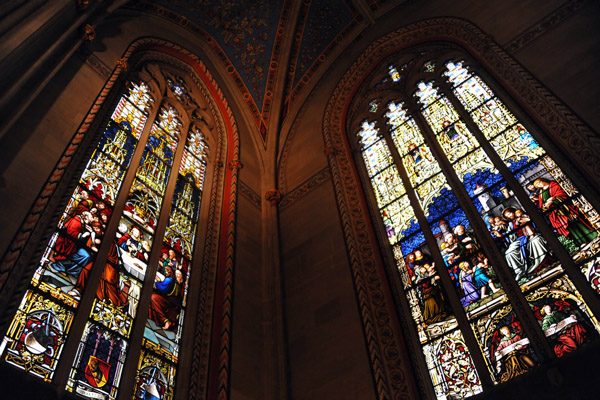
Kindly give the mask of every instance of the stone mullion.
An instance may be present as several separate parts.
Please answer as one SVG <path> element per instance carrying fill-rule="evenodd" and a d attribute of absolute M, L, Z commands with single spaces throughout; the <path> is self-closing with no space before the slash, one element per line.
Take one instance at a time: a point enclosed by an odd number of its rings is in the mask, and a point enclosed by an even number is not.
<path fill-rule="evenodd" d="M 453 314 L 457 320 L 458 324 L 458 329 L 463 333 L 463 337 L 469 349 L 478 348 L 477 341 L 471 329 L 459 329 L 469 326 L 469 322 L 456 292 L 448 271 L 445 267 L 445 263 L 438 249 L 437 242 L 430 228 L 423 210 L 421 206 L 415 190 L 412 186 L 401 157 L 394 143 L 390 133 L 386 132 L 383 136 L 391 153 L 417 220 L 426 239 L 427 244 L 431 250 L 431 255 L 435 262 L 436 271 L 442 282 L 445 294 L 449 301 Z M 488 370 L 485 359 L 480 351 L 470 351 L 470 353 L 484 387 L 493 386 L 489 373 L 482 373 Z M 414 113 L 409 113 L 409 115 L 414 115 Z"/>
<path fill-rule="evenodd" d="M 185 118 L 181 130 L 182 134 L 179 138 L 173 160 L 169 178 L 163 197 L 160 216 L 157 222 L 152 248 L 147 264 L 146 270 L 134 321 L 129 340 L 129 350 L 123 368 L 117 399 L 122 400 L 131 399 L 131 391 L 134 387 L 138 364 L 142 348 L 142 342 L 148 317 L 148 311 L 154 287 L 154 282 L 160 258 L 164 236 L 171 213 L 173 196 L 179 173 L 180 166 L 189 131 L 189 119 Z"/>
<path fill-rule="evenodd" d="M 537 207 L 531 200 L 517 180 L 486 138 L 484 134 L 476 123 L 473 121 L 468 112 L 462 104 L 454 95 L 453 91 L 447 82 L 442 81 L 439 83 L 440 91 L 445 94 L 459 115 L 461 120 L 466 124 L 469 130 L 477 140 L 491 161 L 501 174 L 508 184 L 532 221 L 550 245 L 556 256 L 559 260 L 563 268 L 574 283 L 594 315 L 600 315 L 600 300 L 597 295 L 563 246 L 561 245 L 553 231 L 540 213 Z"/>
<path fill-rule="evenodd" d="M 438 142 L 435 134 L 419 111 L 411 110 L 417 124 L 430 147 L 433 155 L 439 163 L 461 207 L 469 219 L 474 232 L 482 247 L 486 249 L 486 255 L 490 260 L 514 310 L 519 319 L 523 324 L 535 353 L 543 360 L 549 359 L 553 353 L 530 309 L 521 292 L 515 280 L 507 273 L 510 269 L 482 221 L 477 210 L 450 162 Z"/>
<path fill-rule="evenodd" d="M 146 142 L 151 128 L 157 116 L 160 107 L 154 106 L 148 114 L 144 128 L 137 143 L 135 152 L 131 160 L 115 201 L 110 220 L 105 231 L 104 237 L 79 302 L 76 314 L 62 352 L 63 356 L 58 364 L 53 382 L 62 389 L 66 387 L 69 374 L 74 361 L 73 357 L 77 354 L 77 350 L 86 324 L 89 319 L 96 295 L 97 288 L 101 280 L 102 273 L 107 262 L 109 250 L 113 243 L 130 189 L 135 177 L 137 169 L 141 160 Z M 160 104 L 161 99 L 156 99 L 154 104 Z"/>

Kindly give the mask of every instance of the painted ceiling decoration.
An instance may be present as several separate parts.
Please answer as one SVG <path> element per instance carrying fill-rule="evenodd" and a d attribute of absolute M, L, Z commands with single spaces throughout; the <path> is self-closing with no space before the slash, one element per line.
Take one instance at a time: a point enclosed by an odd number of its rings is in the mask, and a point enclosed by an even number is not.
<path fill-rule="evenodd" d="M 354 19 L 352 11 L 343 0 L 313 0 L 310 5 L 310 10 L 307 17 L 308 19 L 302 37 L 298 60 L 295 66 L 295 74 L 293 84 L 295 86 L 310 66 L 325 49 L 329 43 L 333 41 L 338 33 Z"/>
<path fill-rule="evenodd" d="M 262 104 L 264 96 L 268 70 L 279 20 L 281 14 L 283 2 L 268 0 L 231 0 L 227 1 L 211 0 L 155 0 L 157 4 L 178 13 L 204 29 L 216 40 L 233 64 L 244 81 L 256 104 Z"/>
<path fill-rule="evenodd" d="M 285 102 L 283 112 L 285 116 L 290 105 L 326 58 L 342 39 L 355 27 L 362 17 L 354 8 L 349 1 L 341 0 L 306 0 L 300 13 L 292 55 L 284 98 Z"/>
<path fill-rule="evenodd" d="M 263 140 L 266 141 L 267 127 L 271 112 L 274 80 L 278 67 L 286 68 L 288 72 L 284 98 L 284 116 L 289 106 L 323 63 L 331 52 L 362 19 L 349 0 L 303 0 L 298 17 L 290 19 L 290 11 L 296 0 L 136 0 L 129 3 L 128 7 L 149 12 L 172 21 L 194 32 L 213 49 L 225 65 L 225 69 L 235 81 L 254 118 Z M 280 65 L 280 53 L 283 36 L 290 29 L 296 29 L 294 41 L 289 65 Z M 370 1 L 368 7 L 379 7 L 379 2 Z"/>

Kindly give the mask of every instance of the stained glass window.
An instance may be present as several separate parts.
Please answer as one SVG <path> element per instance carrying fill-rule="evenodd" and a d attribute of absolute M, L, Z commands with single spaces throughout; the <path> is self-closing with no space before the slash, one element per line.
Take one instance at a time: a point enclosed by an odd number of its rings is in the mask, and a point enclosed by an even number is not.
<path fill-rule="evenodd" d="M 483 381 L 499 385 L 536 368 L 542 364 L 540 353 L 548 350 L 533 343 L 531 336 L 546 340 L 553 353 L 547 357 L 561 357 L 597 339 L 600 326 L 585 297 L 600 291 L 600 215 L 535 138 L 537 128 L 523 123 L 504 103 L 485 80 L 471 70 L 464 59 L 445 61 L 435 57 L 402 64 L 402 68 L 396 68 L 393 63 L 381 68 L 394 80 L 387 85 L 392 92 L 376 111 L 366 101 L 356 140 L 373 195 L 373 205 L 378 208 L 387 251 L 393 256 L 423 355 L 423 367 L 428 371 L 435 395 L 440 399 L 468 397 L 483 391 Z M 586 277 L 593 289 L 584 296 L 571 277 L 577 275 Z M 524 319 L 538 321 L 541 330 L 525 329 Z M 513 304 L 523 304 L 519 312 Z"/>
<path fill-rule="evenodd" d="M 130 82 L 114 109 L 48 243 L 27 291 L 1 345 L 0 352 L 7 362 L 47 381 L 52 381 L 60 358 L 75 356 L 64 364 L 69 368 L 66 390 L 85 398 L 115 399 L 120 391 L 132 392 L 135 398 L 171 399 L 173 395 L 182 330 L 185 314 L 208 151 L 204 132 L 195 125 L 185 126 L 180 111 L 196 104 L 184 78 L 165 73 L 164 79 L 177 100 L 186 106 L 177 108 L 177 101 L 158 98 L 147 81 Z M 143 320 L 146 324 L 134 387 L 122 388 L 121 379 L 131 344 L 135 320 Z M 85 297 L 91 300 L 89 311 L 78 332 L 71 332 L 79 308 Z M 68 355 L 62 354 L 66 343 L 71 343 L 75 351 Z M 150 300 L 149 308 L 139 309 L 143 297 Z M 151 121 L 152 109 L 158 110 Z M 155 279 L 145 279 L 150 273 Z"/>

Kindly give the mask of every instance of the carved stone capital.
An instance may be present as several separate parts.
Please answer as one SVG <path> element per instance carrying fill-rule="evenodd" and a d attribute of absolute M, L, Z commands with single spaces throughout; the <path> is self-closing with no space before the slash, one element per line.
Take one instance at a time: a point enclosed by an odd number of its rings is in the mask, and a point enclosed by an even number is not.
<path fill-rule="evenodd" d="M 267 191 L 265 195 L 265 199 L 272 205 L 276 205 L 279 204 L 282 198 L 282 195 L 280 191 L 276 189 L 272 189 Z"/>
<path fill-rule="evenodd" d="M 86 42 L 92 42 L 95 38 L 96 35 L 95 30 L 93 26 L 89 24 L 86 24 L 82 29 L 82 39 Z"/>

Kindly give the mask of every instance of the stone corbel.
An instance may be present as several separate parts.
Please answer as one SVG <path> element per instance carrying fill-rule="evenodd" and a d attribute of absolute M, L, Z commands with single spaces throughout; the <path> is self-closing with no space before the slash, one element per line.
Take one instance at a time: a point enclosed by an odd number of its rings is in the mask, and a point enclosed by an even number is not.
<path fill-rule="evenodd" d="M 116 61 L 116 65 L 119 70 L 121 70 L 118 72 L 127 72 L 128 68 L 128 64 L 126 59 L 122 58 L 121 58 Z"/>
<path fill-rule="evenodd" d="M 265 199 L 272 205 L 276 205 L 279 204 L 282 198 L 282 195 L 280 191 L 276 189 L 272 189 L 267 191 L 265 195 Z"/>
<path fill-rule="evenodd" d="M 82 11 L 88 8 L 90 1 L 88 0 L 77 0 L 76 2 L 79 10 Z"/>
<path fill-rule="evenodd" d="M 95 38 L 96 34 L 95 30 L 93 26 L 89 24 L 87 24 L 83 26 L 82 31 L 82 39 L 86 42 L 92 42 Z"/>
<path fill-rule="evenodd" d="M 231 170 L 238 170 L 242 168 L 242 165 L 238 159 L 232 159 L 234 160 L 230 161 L 228 165 Z"/>

